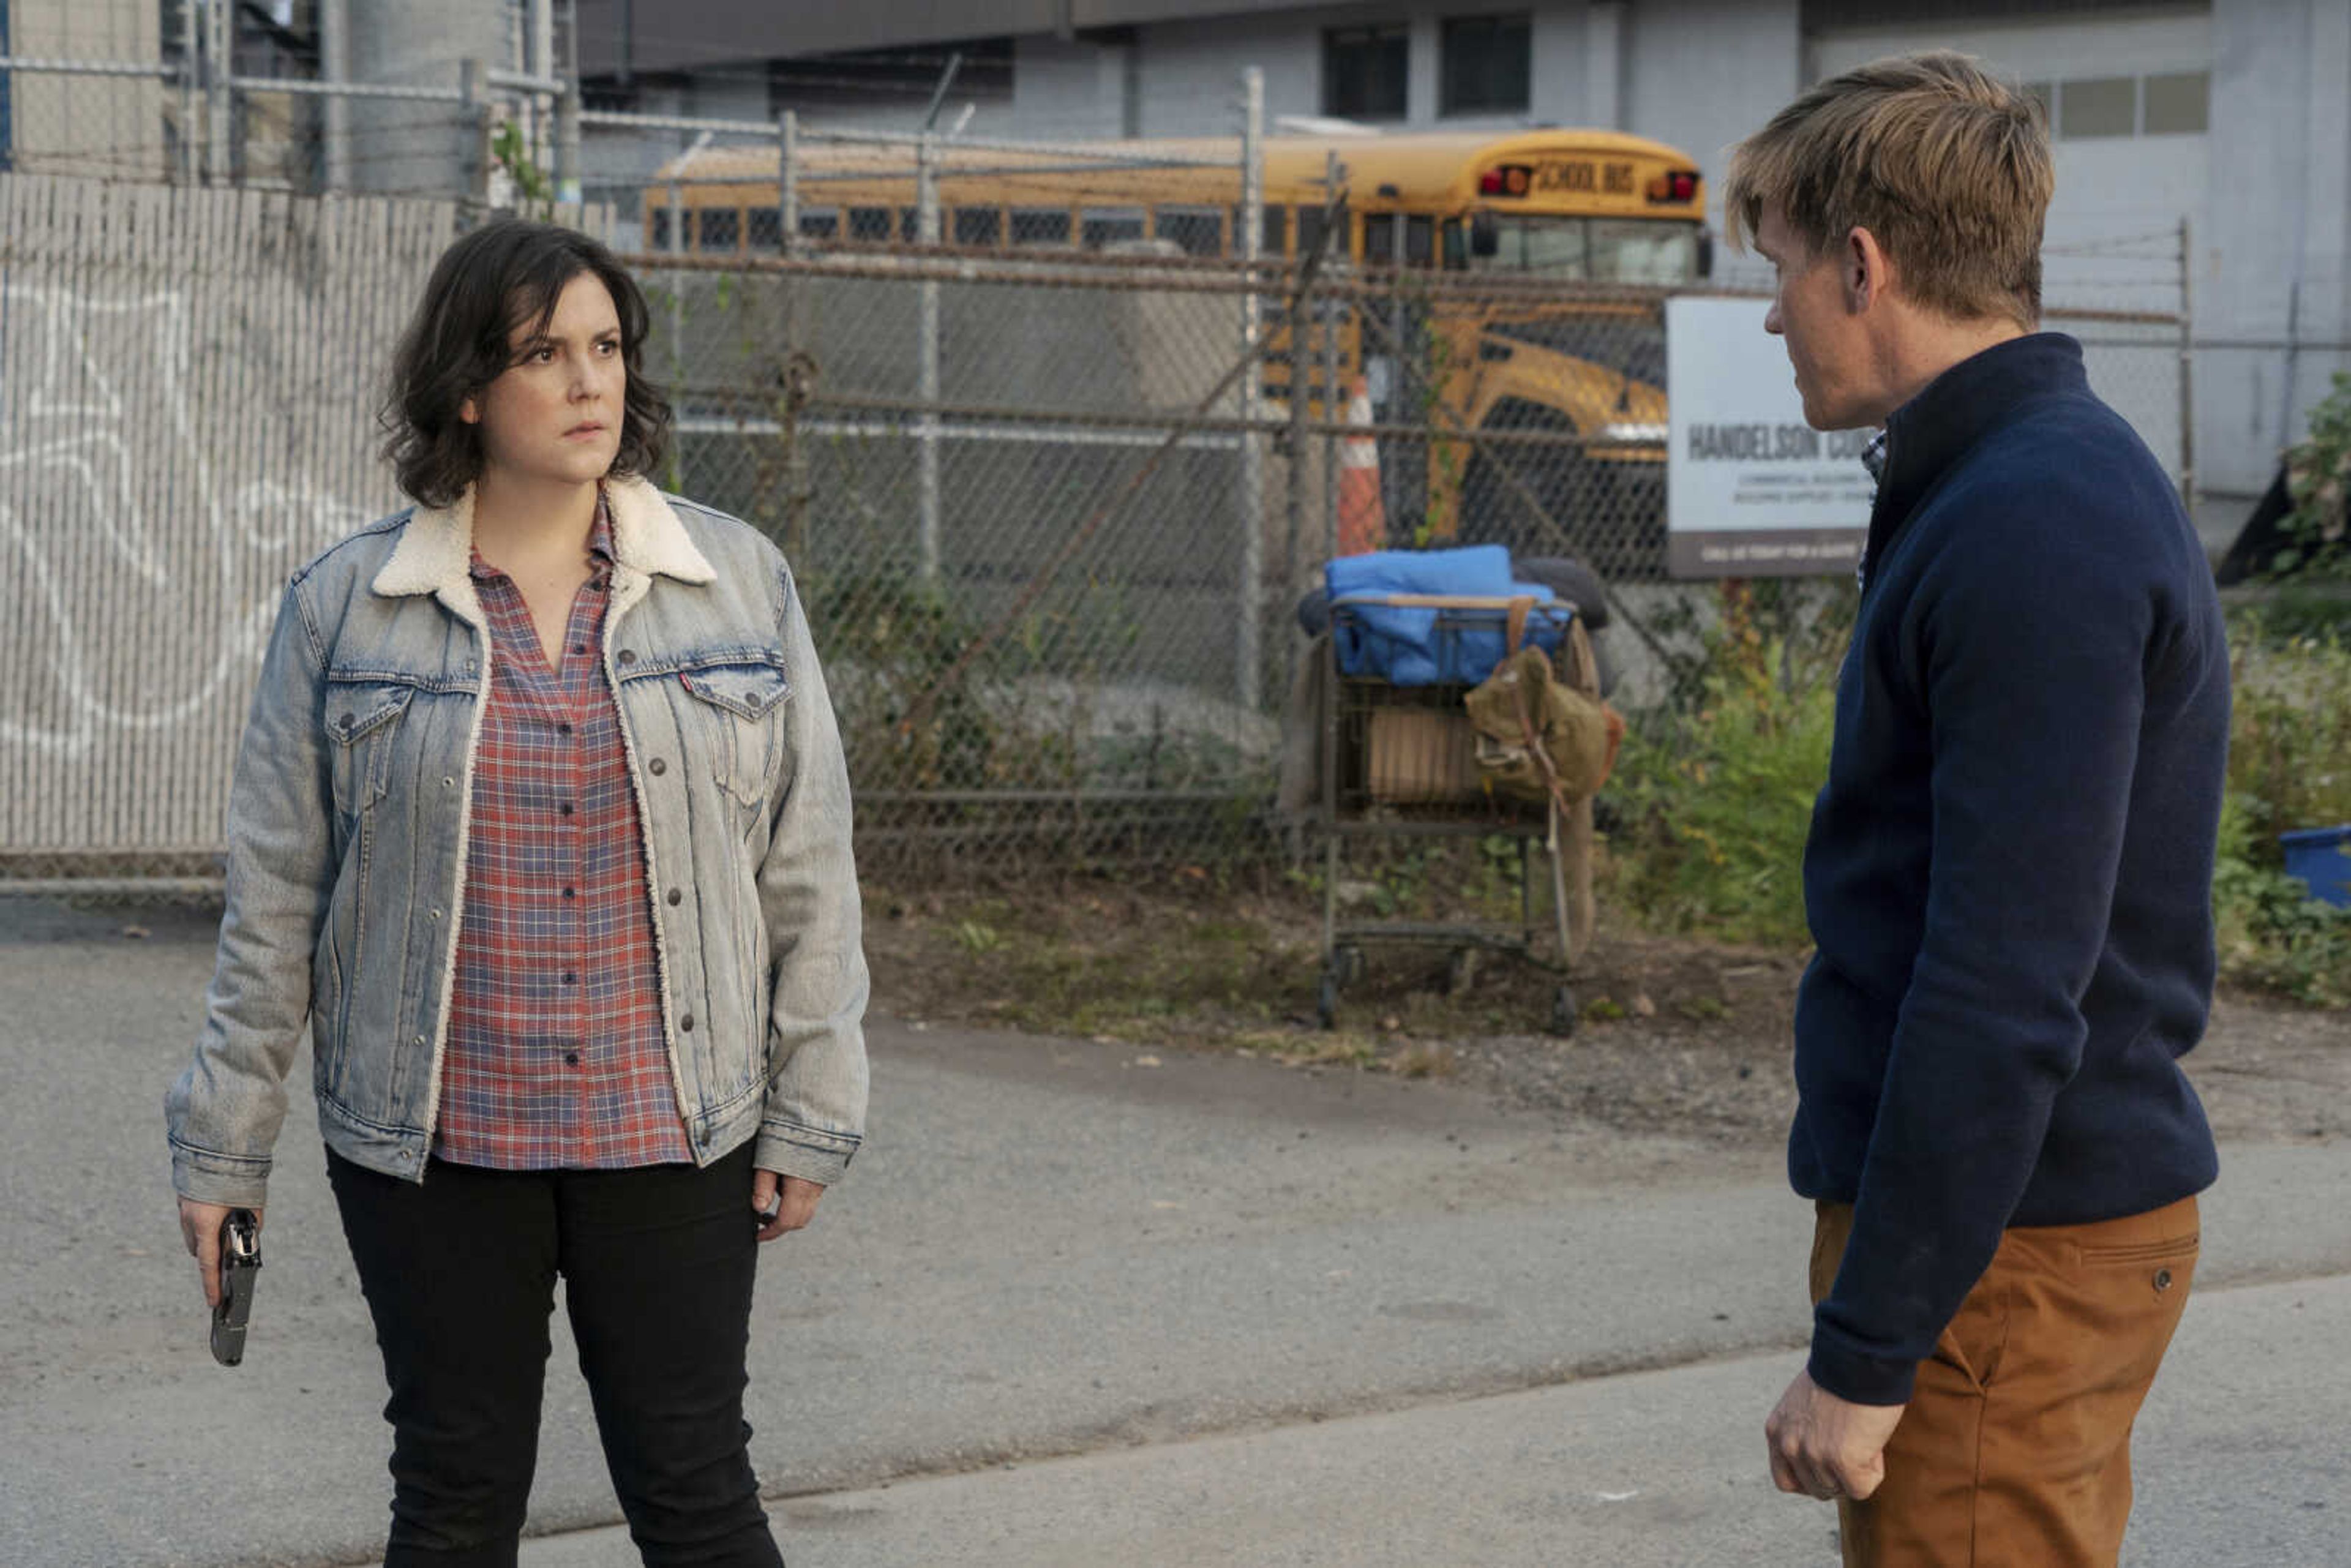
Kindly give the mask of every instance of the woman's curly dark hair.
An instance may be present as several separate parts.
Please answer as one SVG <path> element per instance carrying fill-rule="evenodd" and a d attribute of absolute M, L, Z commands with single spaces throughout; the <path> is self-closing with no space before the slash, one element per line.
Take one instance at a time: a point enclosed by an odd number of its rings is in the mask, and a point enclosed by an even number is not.
<path fill-rule="evenodd" d="M 590 237 L 561 226 L 501 217 L 461 237 L 439 259 L 393 359 L 389 390 L 378 417 L 389 435 L 383 450 L 402 491 L 424 507 L 451 506 L 479 476 L 483 461 L 479 428 L 461 418 L 459 410 L 512 364 L 511 342 L 517 329 L 545 329 L 564 287 L 582 274 L 593 274 L 606 286 L 619 314 L 626 387 L 618 451 L 611 472 L 617 476 L 650 474 L 661 463 L 669 437 L 671 412 L 665 391 L 643 376 L 641 362 L 650 316 L 643 293 L 608 248 Z"/>

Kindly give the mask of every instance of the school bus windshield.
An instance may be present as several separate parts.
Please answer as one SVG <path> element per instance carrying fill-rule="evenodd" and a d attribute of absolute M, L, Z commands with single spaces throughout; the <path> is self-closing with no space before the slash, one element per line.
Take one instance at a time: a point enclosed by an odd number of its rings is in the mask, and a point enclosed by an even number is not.
<path fill-rule="evenodd" d="M 1699 225 L 1687 222 L 1542 216 L 1510 216 L 1498 219 L 1497 255 L 1471 256 L 1472 271 L 1537 274 L 1559 280 L 1608 284 L 1669 286 L 1691 282 L 1698 277 Z"/>

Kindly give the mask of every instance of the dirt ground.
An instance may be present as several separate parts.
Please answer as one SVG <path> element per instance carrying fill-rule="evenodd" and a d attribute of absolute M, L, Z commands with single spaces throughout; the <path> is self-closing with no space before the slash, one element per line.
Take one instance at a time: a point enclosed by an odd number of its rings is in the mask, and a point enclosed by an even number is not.
<path fill-rule="evenodd" d="M 1792 999 L 1805 955 L 1623 933 L 1609 923 L 1572 980 L 1579 1024 L 1566 1040 L 1546 1032 L 1555 978 L 1512 957 L 1486 956 L 1462 983 L 1443 950 L 1371 947 L 1360 979 L 1343 991 L 1334 1030 L 1318 1027 L 1314 1004 L 1321 963 L 1316 906 L 1293 892 L 1146 886 L 1102 881 L 1015 895 L 873 893 L 866 915 L 876 1009 L 910 1019 L 972 1023 L 1123 1041 L 1142 1048 L 1237 1052 L 1326 1070 L 1343 1068 L 1447 1080 L 1585 1123 L 1751 1146 L 1777 1145 L 1794 1104 L 1789 1065 Z M 2229 1140 L 2305 1141 L 2351 1135 L 2351 1013 L 2312 1011 L 2256 996 L 2223 995 L 2189 1068 L 2219 1135 Z"/>

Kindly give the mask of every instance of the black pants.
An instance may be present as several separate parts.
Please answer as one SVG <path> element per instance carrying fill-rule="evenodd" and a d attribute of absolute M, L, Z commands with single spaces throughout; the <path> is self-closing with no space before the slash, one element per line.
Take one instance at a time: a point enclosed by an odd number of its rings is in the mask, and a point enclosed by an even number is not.
<path fill-rule="evenodd" d="M 375 1174 L 329 1152 L 329 1176 L 387 1369 L 394 1494 L 385 1568 L 513 1568 L 534 1469 L 555 1276 L 564 1276 L 568 1311 L 614 1487 L 645 1564 L 781 1568 L 749 1464 L 742 1407 L 756 1243 L 749 1197 L 752 1151 L 748 1145 L 705 1169 L 673 1165 L 610 1171 L 497 1171 L 433 1161 L 422 1186 Z"/>

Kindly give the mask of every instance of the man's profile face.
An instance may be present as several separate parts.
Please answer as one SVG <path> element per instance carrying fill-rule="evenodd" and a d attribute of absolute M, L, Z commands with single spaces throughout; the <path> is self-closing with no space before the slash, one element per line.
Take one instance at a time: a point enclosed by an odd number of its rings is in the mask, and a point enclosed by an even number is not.
<path fill-rule="evenodd" d="M 1808 241 L 1793 231 L 1776 206 L 1765 206 L 1755 225 L 1754 246 L 1775 268 L 1774 296 L 1765 320 L 1766 330 L 1783 339 L 1808 425 L 1823 430 L 1855 428 L 1877 423 L 1867 396 L 1869 346 L 1843 284 L 1841 257 L 1837 246 L 1816 254 Z"/>

